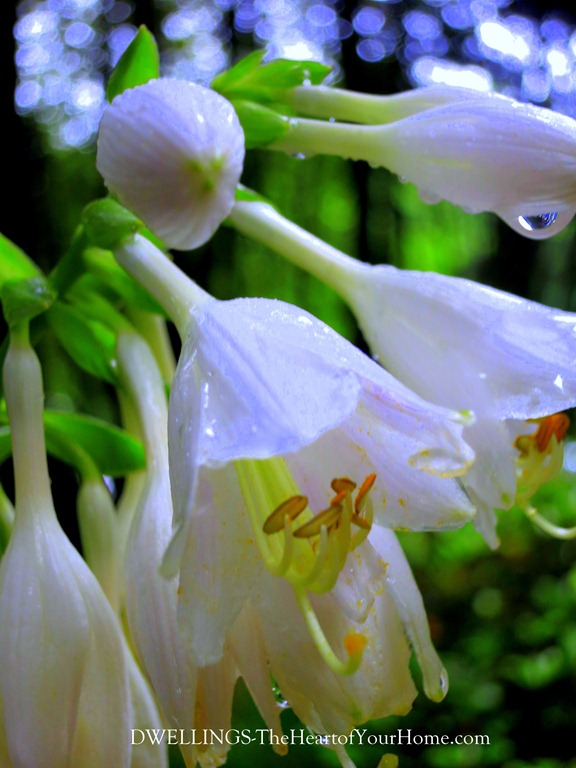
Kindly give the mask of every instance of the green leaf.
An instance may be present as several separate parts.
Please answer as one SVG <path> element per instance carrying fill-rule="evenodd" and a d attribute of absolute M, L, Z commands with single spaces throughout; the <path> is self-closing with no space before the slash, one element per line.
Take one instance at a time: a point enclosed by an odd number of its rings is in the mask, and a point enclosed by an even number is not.
<path fill-rule="evenodd" d="M 53 330 L 60 343 L 80 368 L 97 377 L 113 384 L 116 382 L 116 364 L 115 357 L 116 335 L 105 326 L 88 318 L 81 310 L 58 302 L 52 306 L 46 315 Z"/>
<path fill-rule="evenodd" d="M 144 451 L 140 442 L 118 427 L 102 420 L 85 415 L 46 410 L 44 416 L 48 447 L 51 448 L 52 436 L 56 438 L 53 442 L 58 444 L 67 441 L 75 443 L 92 458 L 101 473 L 105 475 L 119 476 L 144 469 L 146 464 Z M 51 450 L 56 457 L 66 461 L 65 457 Z"/>
<path fill-rule="evenodd" d="M 29 279 L 12 279 L 5 281 L 0 290 L 0 297 L 6 321 L 10 327 L 22 321 L 29 320 L 47 310 L 56 298 L 46 278 L 42 276 L 37 276 Z"/>
<path fill-rule="evenodd" d="M 135 215 L 111 198 L 104 198 L 92 202 L 85 207 L 82 213 L 81 220 L 90 243 L 96 246 L 107 250 L 111 250 L 124 239 L 144 229 L 144 225 Z"/>
<path fill-rule="evenodd" d="M 140 442 L 119 427 L 99 419 L 81 414 L 44 410 L 44 422 L 48 453 L 61 461 L 77 467 L 76 455 L 79 449 L 90 457 L 102 475 L 119 476 L 145 469 L 146 462 L 144 450 Z M 12 452 L 10 430 L 10 426 L 1 426 L 0 431 L 0 464 L 9 458 Z"/>
<path fill-rule="evenodd" d="M 240 100 L 232 102 L 245 134 L 246 145 L 247 149 L 263 146 L 280 138 L 288 131 L 290 124 L 287 118 L 268 108 L 254 102 Z"/>
<path fill-rule="evenodd" d="M 277 59 L 265 64 L 261 63 L 264 53 L 257 51 L 244 58 L 229 70 L 217 76 L 212 82 L 212 88 L 230 100 L 239 99 L 254 101 L 261 103 L 269 103 L 283 100 L 283 91 L 305 84 L 319 85 L 331 71 L 329 66 L 314 61 L 298 61 L 283 59 Z"/>
<path fill-rule="evenodd" d="M 13 279 L 25 279 L 32 278 L 41 274 L 39 269 L 29 257 L 17 246 L 0 233 L 0 286 L 6 281 Z"/>
<path fill-rule="evenodd" d="M 136 35 L 120 59 L 109 80 L 106 92 L 109 101 L 124 91 L 145 83 L 160 76 L 160 66 L 158 50 L 154 37 L 145 26 L 141 26 Z"/>

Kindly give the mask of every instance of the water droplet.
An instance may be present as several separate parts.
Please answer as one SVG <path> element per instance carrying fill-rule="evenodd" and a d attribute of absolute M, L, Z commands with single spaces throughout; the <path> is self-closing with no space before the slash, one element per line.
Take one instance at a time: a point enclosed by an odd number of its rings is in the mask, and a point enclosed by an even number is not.
<path fill-rule="evenodd" d="M 527 215 L 519 216 L 515 213 L 504 211 L 497 211 L 503 220 L 513 229 L 520 234 L 531 239 L 545 239 L 557 234 L 565 228 L 571 221 L 575 213 L 575 209 L 568 209 L 558 212 L 554 212 L 532 215 Z"/>
<path fill-rule="evenodd" d="M 445 696 L 448 691 L 449 685 L 448 672 L 443 668 L 441 672 L 440 679 L 440 688 L 444 696 Z"/>
<path fill-rule="evenodd" d="M 273 683 L 272 690 L 276 703 L 279 708 L 284 709 L 289 708 L 289 704 L 284 697 L 280 689 L 277 684 Z"/>
<path fill-rule="evenodd" d="M 298 152 L 292 154 L 292 157 L 299 160 L 303 160 L 306 159 L 306 155 L 304 153 Z"/>
<path fill-rule="evenodd" d="M 528 231 L 541 230 L 546 229 L 556 222 L 558 218 L 558 212 L 551 212 L 532 216 L 519 216 L 518 219 L 519 225 Z"/>

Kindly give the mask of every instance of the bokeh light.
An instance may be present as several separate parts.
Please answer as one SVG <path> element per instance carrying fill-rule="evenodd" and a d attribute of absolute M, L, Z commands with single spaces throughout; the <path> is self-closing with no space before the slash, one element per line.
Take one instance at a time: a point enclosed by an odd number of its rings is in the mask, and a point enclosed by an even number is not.
<path fill-rule="evenodd" d="M 440 83 L 488 90 L 493 88 L 520 99 L 542 104 L 576 116 L 576 27 L 552 14 L 540 21 L 515 13 L 511 0 L 368 0 L 358 4 L 347 18 L 339 0 L 158 0 L 159 34 L 163 73 L 207 84 L 233 59 L 255 47 L 265 48 L 267 56 L 319 60 L 334 67 L 333 80 L 338 80 L 342 41 L 351 38 L 358 58 L 373 65 L 396 57 L 412 86 Z M 133 2 L 126 0 L 20 0 L 16 27 L 18 83 L 14 97 L 18 113 L 33 116 L 44 128 L 51 147 L 59 149 L 88 147 L 94 140 L 105 99 L 104 80 L 136 33 Z"/>

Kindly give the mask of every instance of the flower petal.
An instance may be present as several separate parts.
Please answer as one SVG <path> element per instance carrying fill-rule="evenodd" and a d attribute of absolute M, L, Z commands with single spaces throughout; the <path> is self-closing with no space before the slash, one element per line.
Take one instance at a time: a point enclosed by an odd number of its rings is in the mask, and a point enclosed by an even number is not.
<path fill-rule="evenodd" d="M 347 294 L 370 346 L 390 371 L 427 400 L 455 409 L 472 409 L 478 417 L 526 419 L 553 413 L 576 405 L 576 384 L 573 373 L 576 362 L 576 315 L 559 311 L 468 280 L 431 273 L 401 271 L 389 266 L 372 267 L 358 263 L 355 276 L 351 276 Z"/>

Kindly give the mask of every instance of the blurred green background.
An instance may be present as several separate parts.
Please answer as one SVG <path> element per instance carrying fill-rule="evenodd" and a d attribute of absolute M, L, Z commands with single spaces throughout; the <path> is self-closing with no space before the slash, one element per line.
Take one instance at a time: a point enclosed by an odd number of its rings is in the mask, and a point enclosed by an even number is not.
<path fill-rule="evenodd" d="M 146 23 L 159 39 L 165 72 L 208 82 L 219 69 L 255 47 L 266 47 L 271 55 L 320 58 L 335 65 L 335 79 L 357 90 L 388 93 L 433 81 L 466 82 L 472 77 L 521 98 L 574 113 L 576 37 L 570 5 L 486 0 L 370 1 L 355 3 L 324 0 L 210 2 L 58 0 L 28 1 L 3 10 L 1 54 L 6 75 L 1 89 L 4 145 L 15 170 L 4 173 L 5 201 L 0 208 L 0 229 L 48 270 L 66 248 L 83 205 L 104 192 L 94 166 L 94 131 L 102 107 L 105 78 L 140 23 Z M 402 540 L 424 597 L 435 642 L 450 675 L 450 692 L 442 704 L 431 704 L 421 693 L 408 717 L 371 724 L 370 732 L 391 734 L 411 727 L 413 734 L 487 735 L 489 746 L 365 747 L 349 750 L 359 768 L 375 768 L 383 751 L 399 754 L 401 768 L 499 766 L 506 768 L 561 768 L 576 764 L 576 543 L 555 541 L 537 532 L 517 509 L 500 515 L 501 549 L 491 553 L 473 528 L 439 535 L 403 534 Z M 469 277 L 568 310 L 576 310 L 576 224 L 551 240 L 538 243 L 521 238 L 490 215 L 471 216 L 449 204 L 425 205 L 415 190 L 380 170 L 331 158 L 299 159 L 253 151 L 248 158 L 243 181 L 271 199 L 284 214 L 345 252 L 368 261 Z M 349 311 L 332 291 L 265 249 L 223 228 L 209 244 L 191 254 L 178 254 L 177 263 L 217 297 L 275 296 L 302 306 L 360 345 L 364 345 Z M 115 395 L 73 366 L 55 343 L 43 350 L 48 403 L 74 402 L 77 409 L 115 419 Z M 568 435 L 566 472 L 535 499 L 542 513 L 568 526 L 576 521 L 576 441 Z M 282 759 L 265 746 L 233 748 L 229 766 L 338 765 L 334 754 L 321 747 L 295 747 Z M 75 479 L 66 469 L 53 463 L 55 495 L 64 519 Z M 238 686 L 235 727 L 263 727 L 242 685 Z M 285 728 L 297 727 L 290 711 L 283 714 Z M 65 523 L 74 537 L 73 518 Z"/>

